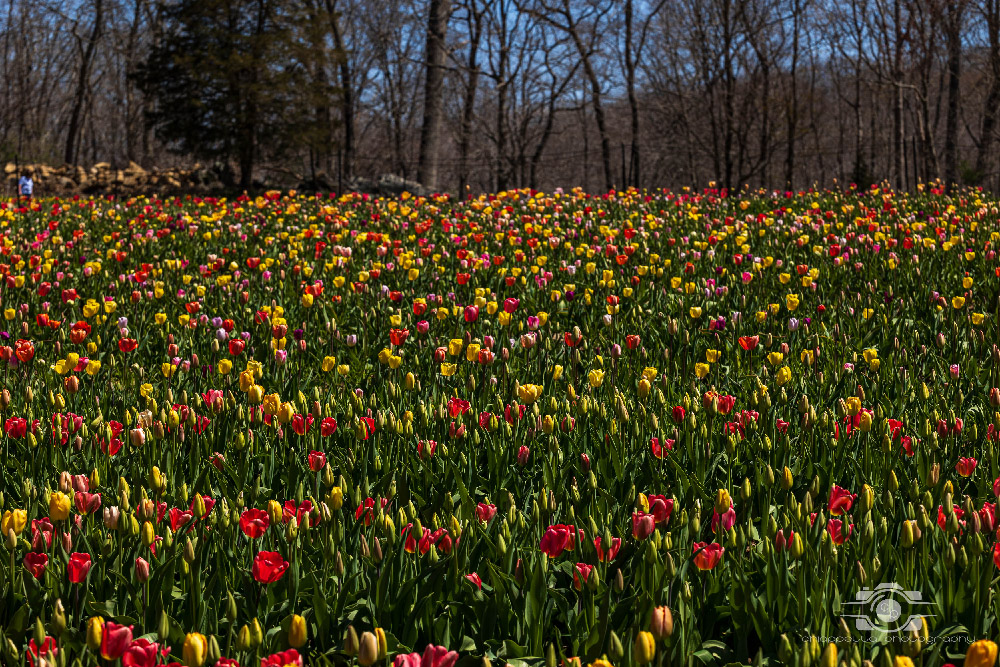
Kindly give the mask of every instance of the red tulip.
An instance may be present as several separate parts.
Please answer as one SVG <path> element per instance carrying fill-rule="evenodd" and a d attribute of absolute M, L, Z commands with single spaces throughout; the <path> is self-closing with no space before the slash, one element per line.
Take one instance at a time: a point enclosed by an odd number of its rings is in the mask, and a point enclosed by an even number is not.
<path fill-rule="evenodd" d="M 409 329 L 392 329 L 390 332 L 390 342 L 396 346 L 402 346 L 409 335 Z"/>
<path fill-rule="evenodd" d="M 135 561 L 135 570 L 136 578 L 141 582 L 149 581 L 150 573 L 150 564 L 144 559 L 138 556 Z"/>
<path fill-rule="evenodd" d="M 269 527 L 270 519 L 266 511 L 252 508 L 244 511 L 240 518 L 240 527 L 244 534 L 251 539 L 255 539 L 261 537 Z"/>
<path fill-rule="evenodd" d="M 101 656 L 106 660 L 112 661 L 121 658 L 132 642 L 132 634 L 133 626 L 120 625 L 111 621 L 106 621 L 103 627 L 102 638 L 100 650 Z"/>
<path fill-rule="evenodd" d="M 258 553 L 253 562 L 252 569 L 252 573 L 255 580 L 263 584 L 268 584 L 276 582 L 281 579 L 288 568 L 290 564 L 277 552 L 262 551 Z"/>
<path fill-rule="evenodd" d="M 8 437 L 18 439 L 25 437 L 27 430 L 27 420 L 22 417 L 13 417 L 4 422 L 3 427 Z"/>
<path fill-rule="evenodd" d="M 549 526 L 540 543 L 540 550 L 551 558 L 555 558 L 562 554 L 564 550 L 573 550 L 575 543 L 572 531 L 572 526 L 560 525 Z"/>
<path fill-rule="evenodd" d="M 844 533 L 844 522 L 838 519 L 829 519 L 827 528 L 830 537 L 834 544 L 841 545 L 850 537 L 853 531 L 853 524 L 850 524 L 847 528 L 846 536 Z"/>
<path fill-rule="evenodd" d="M 311 414 L 304 415 L 300 414 L 295 414 L 292 418 L 292 428 L 295 433 L 301 436 L 303 436 L 307 434 L 313 424 L 314 418 Z"/>
<path fill-rule="evenodd" d="M 590 573 L 593 570 L 593 566 L 585 563 L 577 563 L 574 572 L 574 587 L 578 590 L 582 590 L 582 584 L 586 583 Z"/>
<path fill-rule="evenodd" d="M 82 583 L 86 578 L 91 568 L 92 562 L 91 555 L 87 553 L 72 553 L 67 566 L 67 574 L 68 578 L 71 583 Z"/>
<path fill-rule="evenodd" d="M 49 557 L 43 553 L 30 552 L 25 555 L 23 562 L 26 569 L 37 579 L 41 578 L 49 561 Z"/>
<path fill-rule="evenodd" d="M 70 332 L 70 339 L 72 343 L 79 344 L 83 342 L 92 331 L 92 327 L 85 321 L 81 320 L 72 325 Z"/>
<path fill-rule="evenodd" d="M 521 445 L 518 451 L 517 460 L 519 466 L 524 467 L 529 462 L 530 456 L 530 449 L 525 445 Z"/>
<path fill-rule="evenodd" d="M 937 524 L 941 530 L 946 530 L 946 517 L 943 508 L 943 506 L 939 505 L 937 520 Z M 962 517 L 966 514 L 962 508 L 955 506 L 952 510 L 958 520 L 960 527 L 964 528 L 966 524 L 966 520 Z"/>
<path fill-rule="evenodd" d="M 685 417 L 686 413 L 684 406 L 675 406 L 672 410 L 671 414 L 673 421 L 677 424 L 682 423 Z"/>
<path fill-rule="evenodd" d="M 482 590 L 482 582 L 481 577 L 476 573 L 465 574 L 465 578 L 478 588 L 480 590 Z"/>
<path fill-rule="evenodd" d="M 786 540 L 783 530 L 779 530 L 775 538 L 775 545 L 776 551 L 780 552 L 785 550 L 791 548 L 795 538 L 795 534 L 794 531 L 790 531 Z"/>
<path fill-rule="evenodd" d="M 363 440 L 368 440 L 371 436 L 374 431 L 375 425 L 374 419 L 370 417 L 363 417 L 359 420 L 364 423 L 368 427 L 364 431 L 364 435 Z"/>
<path fill-rule="evenodd" d="M 78 512 L 83 515 L 88 515 L 97 511 L 101 506 L 101 494 L 92 494 L 88 492 L 82 492 L 78 491 L 75 495 L 75 505 Z"/>
<path fill-rule="evenodd" d="M 648 498 L 650 505 L 650 513 L 654 518 L 656 524 L 668 523 L 674 507 L 674 500 L 661 495 L 650 495 Z"/>
<path fill-rule="evenodd" d="M 118 345 L 120 351 L 124 353 L 128 353 L 133 351 L 137 348 L 138 342 L 134 339 L 128 338 L 124 338 L 119 340 Z"/>
<path fill-rule="evenodd" d="M 40 648 L 34 638 L 30 639 L 27 654 L 29 665 L 35 666 L 43 663 L 48 664 L 54 664 L 54 659 L 59 650 L 57 646 L 55 638 L 46 635 Z"/>
<path fill-rule="evenodd" d="M 857 494 L 852 494 L 846 489 L 833 485 L 830 492 L 828 504 L 831 515 L 836 516 L 842 515 L 850 511 L 854 501 L 857 497 Z"/>
<path fill-rule="evenodd" d="M 169 515 L 172 532 L 177 532 L 182 527 L 190 522 L 194 518 L 193 511 L 185 511 L 178 508 L 170 508 Z"/>
<path fill-rule="evenodd" d="M 288 649 L 288 650 L 278 653 L 272 655 L 261 659 L 260 667 L 302 667 L 303 664 L 301 655 L 294 649 Z"/>
<path fill-rule="evenodd" d="M 746 351 L 751 351 L 756 348 L 759 342 L 759 336 L 753 335 L 755 336 L 743 336 L 738 339 L 739 345 Z"/>
<path fill-rule="evenodd" d="M 626 347 L 630 350 L 634 350 L 639 347 L 641 341 L 640 336 L 636 335 L 626 335 Z"/>
<path fill-rule="evenodd" d="M 324 417 L 321 422 L 321 435 L 324 437 L 328 437 L 336 432 L 337 428 L 337 422 L 335 418 L 331 417 Z"/>
<path fill-rule="evenodd" d="M 632 518 L 633 530 L 633 537 L 638 540 L 644 540 L 650 536 L 655 530 L 655 518 L 652 514 L 648 514 L 640 511 L 641 512 L 633 512 Z"/>
<path fill-rule="evenodd" d="M 693 544 L 694 561 L 696 566 L 701 570 L 710 570 L 715 568 L 721 560 L 725 550 L 722 546 L 717 543 L 697 542 Z"/>
<path fill-rule="evenodd" d="M 483 523 L 487 523 L 495 516 L 497 509 L 495 505 L 491 504 L 479 503 L 476 508 L 476 514 L 478 519 Z"/>
<path fill-rule="evenodd" d="M 477 321 L 479 314 L 479 308 L 473 305 L 469 305 L 464 310 L 464 319 L 466 323 L 473 323 Z"/>
<path fill-rule="evenodd" d="M 32 360 L 35 355 L 35 349 L 33 344 L 31 341 L 20 339 L 15 344 L 15 353 L 18 359 L 22 363 L 26 363 Z"/>
<path fill-rule="evenodd" d="M 313 472 L 317 472 L 323 469 L 327 462 L 327 459 L 325 453 L 318 451 L 311 451 L 308 456 L 308 465 Z"/>
<path fill-rule="evenodd" d="M 996 504 L 984 502 L 982 509 L 978 513 L 980 519 L 982 530 L 985 532 L 992 532 L 993 529 L 996 523 Z"/>
<path fill-rule="evenodd" d="M 437 442 L 433 440 L 419 440 L 417 448 L 418 457 L 422 460 L 426 460 L 433 457 L 435 453 L 437 445 Z"/>
<path fill-rule="evenodd" d="M 956 465 L 956 470 L 962 477 L 970 477 L 974 472 L 978 462 L 975 458 L 967 457 L 961 457 Z"/>
<path fill-rule="evenodd" d="M 729 509 L 721 515 L 717 511 L 713 510 L 713 515 L 711 523 L 712 532 L 718 532 L 721 525 L 723 532 L 727 532 L 734 526 L 736 519 L 735 511 L 731 503 Z"/>
<path fill-rule="evenodd" d="M 595 550 L 596 550 L 599 562 L 610 562 L 614 560 L 620 549 L 621 543 L 621 539 L 616 537 L 612 538 L 610 547 L 606 553 L 602 546 L 602 537 L 597 537 L 594 541 Z"/>
<path fill-rule="evenodd" d="M 144 638 L 140 638 L 133 641 L 125 651 L 122 657 L 122 667 L 155 667 L 160 648 L 159 644 Z M 107 631 L 107 623 L 105 626 L 105 634 Z M 216 665 L 223 664 L 221 660 Z"/>
<path fill-rule="evenodd" d="M 238 356 L 244 351 L 245 347 L 245 341 L 237 338 L 229 341 L 228 348 L 229 352 L 231 356 Z"/>
<path fill-rule="evenodd" d="M 289 500 L 284 503 L 282 521 L 284 523 L 288 523 L 294 515 L 298 525 L 302 525 L 304 521 L 310 520 L 310 527 L 317 525 L 320 521 L 320 517 L 311 518 L 311 514 L 313 507 L 311 500 L 305 500 L 297 506 L 293 500 Z"/>
<path fill-rule="evenodd" d="M 448 408 L 449 414 L 453 419 L 466 412 L 470 409 L 470 402 L 454 397 L 452 397 L 448 402 Z"/>
<path fill-rule="evenodd" d="M 393 663 L 393 667 L 453 667 L 458 659 L 458 653 L 454 651 L 448 651 L 448 649 L 442 646 L 435 646 L 429 644 L 422 655 L 418 653 L 400 654 L 395 657 Z"/>
<path fill-rule="evenodd" d="M 666 452 L 673 450 L 674 440 L 670 439 L 665 439 L 662 446 L 658 437 L 652 437 L 650 443 L 653 456 L 657 458 L 663 458 Z"/>

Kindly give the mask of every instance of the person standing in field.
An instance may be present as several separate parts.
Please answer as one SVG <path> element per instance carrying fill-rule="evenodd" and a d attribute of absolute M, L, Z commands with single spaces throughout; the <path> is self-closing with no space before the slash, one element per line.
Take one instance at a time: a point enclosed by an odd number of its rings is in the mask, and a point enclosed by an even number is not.
<path fill-rule="evenodd" d="M 18 184 L 18 195 L 21 197 L 31 198 L 33 194 L 33 185 L 34 187 L 31 170 L 24 170 Z"/>

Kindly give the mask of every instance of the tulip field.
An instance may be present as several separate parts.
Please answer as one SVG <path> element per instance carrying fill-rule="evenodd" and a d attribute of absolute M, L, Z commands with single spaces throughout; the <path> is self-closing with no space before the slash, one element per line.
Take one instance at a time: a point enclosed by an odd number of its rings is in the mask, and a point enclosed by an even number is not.
<path fill-rule="evenodd" d="M 775 665 L 798 667 L 993 667 L 1000 635 L 1000 546 L 996 506 L 1000 490 L 1000 200 L 977 189 L 948 192 L 935 184 L 904 194 L 887 189 L 784 192 L 706 190 L 542 193 L 522 189 L 468 199 L 279 193 L 237 198 L 80 198 L 0 201 L 0 600 L 0 662 L 5 665 L 479 667 L 597 667 Z"/>

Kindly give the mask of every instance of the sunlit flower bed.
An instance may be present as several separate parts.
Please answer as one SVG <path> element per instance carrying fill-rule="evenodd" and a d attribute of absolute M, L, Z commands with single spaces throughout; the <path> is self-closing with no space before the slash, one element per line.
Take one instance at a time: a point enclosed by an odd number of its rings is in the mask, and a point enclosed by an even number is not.
<path fill-rule="evenodd" d="M 411 667 L 717 665 L 940 665 L 993 666 L 1000 636 L 996 499 L 1000 492 L 1000 397 L 998 200 L 978 191 L 897 193 L 876 190 L 803 193 L 631 192 L 596 195 L 515 191 L 468 200 L 281 195 L 237 199 L 66 199 L 0 203 L 1 448 L 0 659 L 8 665 L 343 665 Z"/>

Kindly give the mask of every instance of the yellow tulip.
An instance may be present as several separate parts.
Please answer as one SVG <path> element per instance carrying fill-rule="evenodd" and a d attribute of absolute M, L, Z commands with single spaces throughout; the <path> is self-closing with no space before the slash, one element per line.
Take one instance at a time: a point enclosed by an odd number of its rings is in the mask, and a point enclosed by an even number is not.
<path fill-rule="evenodd" d="M 300 648 L 306 643 L 308 631 L 305 620 L 301 615 L 293 614 L 289 628 L 288 635 L 288 640 L 290 645 L 295 648 Z"/>
<path fill-rule="evenodd" d="M 271 393 L 273 394 L 266 395 L 263 400 L 263 409 L 265 414 L 270 415 L 276 415 L 281 405 L 280 396 L 276 393 Z"/>
<path fill-rule="evenodd" d="M 517 390 L 518 396 L 522 403 L 529 405 L 535 402 L 540 396 L 542 392 L 542 388 L 540 386 L 531 384 L 527 384 L 523 385 L 519 385 Z"/>
<path fill-rule="evenodd" d="M 56 491 L 50 496 L 49 509 L 49 515 L 54 520 L 64 520 L 68 518 L 71 505 L 70 497 L 60 491 Z"/>
<path fill-rule="evenodd" d="M 182 655 L 185 663 L 188 667 L 202 667 L 206 662 L 208 644 L 205 635 L 198 633 L 188 633 L 185 638 L 182 651 Z"/>
<path fill-rule="evenodd" d="M 6 510 L 0 520 L 0 532 L 2 532 L 2 536 L 7 536 L 12 530 L 17 537 L 22 533 L 26 525 L 27 519 L 26 511 L 22 509 Z"/>
<path fill-rule="evenodd" d="M 652 662 L 656 651 L 655 640 L 652 634 L 647 631 L 641 631 L 637 634 L 633 648 L 633 658 L 636 663 L 640 665 L 644 665 Z"/>
<path fill-rule="evenodd" d="M 964 667 L 991 667 L 995 664 L 998 652 L 998 648 L 997 644 L 989 640 L 979 640 L 971 644 L 965 656 Z"/>

